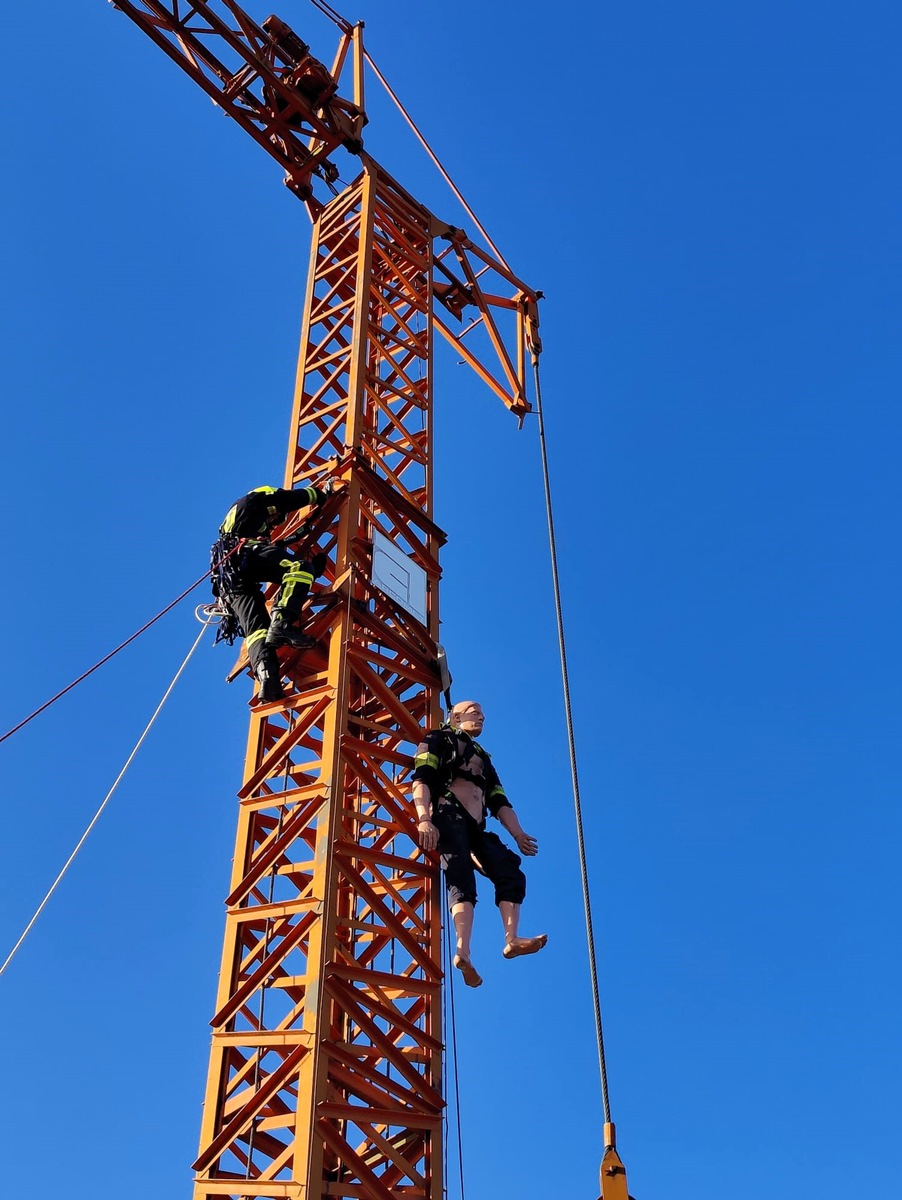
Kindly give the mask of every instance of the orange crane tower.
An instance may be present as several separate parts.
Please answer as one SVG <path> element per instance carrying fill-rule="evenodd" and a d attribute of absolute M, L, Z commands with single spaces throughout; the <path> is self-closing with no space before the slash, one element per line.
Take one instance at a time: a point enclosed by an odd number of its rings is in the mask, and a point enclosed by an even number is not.
<path fill-rule="evenodd" d="M 306 629 L 320 641 L 314 652 L 281 651 L 287 699 L 252 707 L 222 958 L 194 1194 L 195 1200 L 441 1200 L 443 1172 L 443 1059 L 440 883 L 437 858 L 418 851 L 408 787 L 412 757 L 421 729 L 440 720 L 438 590 L 443 533 L 433 520 L 432 351 L 438 330 L 517 416 L 529 412 L 524 383 L 528 355 L 538 353 L 537 293 L 515 278 L 503 261 L 433 215 L 363 151 L 363 34 L 319 0 L 313 2 L 340 28 L 339 45 L 331 70 L 310 56 L 308 46 L 276 16 L 257 23 L 234 2 L 116 1 L 121 9 L 284 166 L 286 183 L 308 206 L 314 226 L 284 486 L 335 480 L 337 487 L 310 522 L 310 534 L 329 555 L 325 588 L 314 593 Z M 360 175 L 325 204 L 313 194 L 314 179 L 333 184 L 338 173 L 329 157 L 339 145 L 360 157 Z M 353 102 L 340 98 L 336 88 L 346 63 L 353 73 Z"/>

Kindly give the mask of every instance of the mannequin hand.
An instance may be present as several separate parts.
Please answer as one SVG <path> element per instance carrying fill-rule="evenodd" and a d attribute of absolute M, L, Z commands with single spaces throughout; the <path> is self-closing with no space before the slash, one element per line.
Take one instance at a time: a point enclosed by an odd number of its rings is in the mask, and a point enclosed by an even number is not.
<path fill-rule="evenodd" d="M 418 821 L 418 842 L 421 848 L 425 850 L 432 850 L 436 849 L 439 839 L 439 832 L 435 825 L 428 818 Z"/>
<path fill-rule="evenodd" d="M 518 847 L 522 854 L 529 857 L 537 855 L 538 851 L 538 843 L 536 839 L 523 831 L 514 837 Z"/>

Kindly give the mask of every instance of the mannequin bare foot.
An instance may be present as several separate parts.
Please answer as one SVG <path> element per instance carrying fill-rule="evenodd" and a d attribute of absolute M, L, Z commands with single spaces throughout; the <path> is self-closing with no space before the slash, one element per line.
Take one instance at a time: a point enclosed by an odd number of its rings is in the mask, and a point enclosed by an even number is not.
<path fill-rule="evenodd" d="M 512 939 L 505 945 L 502 953 L 505 958 L 511 959 L 519 956 L 532 954 L 541 950 L 547 944 L 547 935 L 543 934 L 532 937 L 517 937 Z"/>
<path fill-rule="evenodd" d="M 465 984 L 470 987 L 479 987 L 484 981 L 470 961 L 459 954 L 455 954 L 453 961 L 454 967 L 460 970 Z"/>

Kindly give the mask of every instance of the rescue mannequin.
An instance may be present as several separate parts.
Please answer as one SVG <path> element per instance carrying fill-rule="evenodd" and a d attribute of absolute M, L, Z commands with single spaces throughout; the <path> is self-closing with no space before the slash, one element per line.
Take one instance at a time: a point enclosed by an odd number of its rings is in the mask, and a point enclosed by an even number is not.
<path fill-rule="evenodd" d="M 479 987 L 483 981 L 472 962 L 470 949 L 476 896 L 475 860 L 481 873 L 494 884 L 496 902 L 504 928 L 503 956 L 509 959 L 538 952 L 547 943 L 547 936 L 521 937 L 518 931 L 521 904 L 525 896 L 526 878 L 520 867 L 521 860 L 495 833 L 485 831 L 487 813 L 495 816 L 526 857 L 537 855 L 538 841 L 523 830 L 486 751 L 475 739 L 481 734 L 485 718 L 480 704 L 468 699 L 453 706 L 447 724 L 428 733 L 417 749 L 412 791 L 418 819 L 418 842 L 423 849 L 440 851 L 456 938 L 455 967 L 461 971 L 466 986 Z"/>

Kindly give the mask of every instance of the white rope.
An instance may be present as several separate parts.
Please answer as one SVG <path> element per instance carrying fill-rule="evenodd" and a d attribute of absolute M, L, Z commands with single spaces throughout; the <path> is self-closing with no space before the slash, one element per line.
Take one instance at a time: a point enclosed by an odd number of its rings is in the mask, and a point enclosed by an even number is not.
<path fill-rule="evenodd" d="M 4 973 L 32 929 L 96 824 L 150 731 L 177 682 L 200 643 L 209 625 L 209 620 L 204 625 L 187 655 L 169 685 L 147 725 L 130 754 L 115 781 L 64 865 L 0 968 L 0 976 Z"/>

